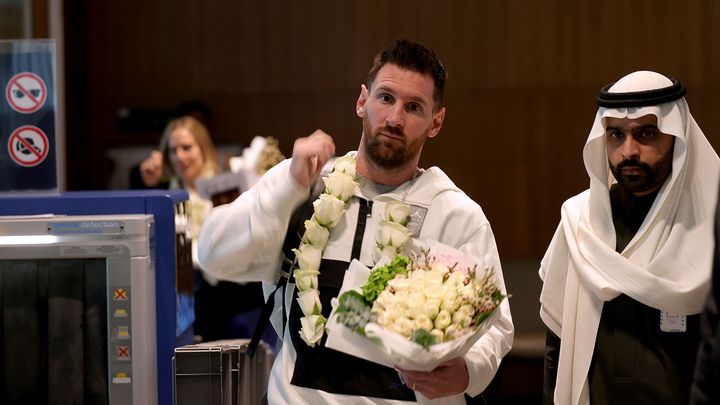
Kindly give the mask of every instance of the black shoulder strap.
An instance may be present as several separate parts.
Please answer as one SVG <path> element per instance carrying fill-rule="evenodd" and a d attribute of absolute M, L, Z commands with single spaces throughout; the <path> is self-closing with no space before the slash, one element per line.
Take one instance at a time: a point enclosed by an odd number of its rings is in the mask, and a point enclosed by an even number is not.
<path fill-rule="evenodd" d="M 286 317 L 285 296 L 285 287 L 289 279 L 292 275 L 294 260 L 291 258 L 295 255 L 291 251 L 299 246 L 304 228 L 304 221 L 310 219 L 314 211 L 313 203 L 324 190 L 324 183 L 322 178 L 326 173 L 323 172 L 318 178 L 313 185 L 308 199 L 296 208 L 291 217 L 282 247 L 283 261 L 281 265 L 281 277 L 276 287 L 269 296 L 263 307 L 251 339 L 246 352 L 251 359 L 268 324 L 275 305 L 275 295 L 280 291 L 283 302 L 282 315 L 283 313 L 283 328 L 287 321 Z"/>

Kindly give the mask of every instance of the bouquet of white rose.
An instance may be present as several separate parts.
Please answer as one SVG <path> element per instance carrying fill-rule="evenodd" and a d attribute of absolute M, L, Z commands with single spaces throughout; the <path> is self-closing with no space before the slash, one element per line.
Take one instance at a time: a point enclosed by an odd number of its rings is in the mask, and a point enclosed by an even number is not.
<path fill-rule="evenodd" d="M 340 294 L 333 307 L 328 326 L 328 347 L 391 367 L 429 371 L 445 361 L 465 354 L 470 348 L 491 325 L 498 312 L 497 308 L 506 296 L 498 287 L 491 266 L 479 268 L 457 250 L 437 242 L 427 241 L 415 245 L 415 252 L 409 256 L 397 255 L 390 263 L 375 266 L 372 271 L 357 261 L 352 262 L 347 272 Z"/>

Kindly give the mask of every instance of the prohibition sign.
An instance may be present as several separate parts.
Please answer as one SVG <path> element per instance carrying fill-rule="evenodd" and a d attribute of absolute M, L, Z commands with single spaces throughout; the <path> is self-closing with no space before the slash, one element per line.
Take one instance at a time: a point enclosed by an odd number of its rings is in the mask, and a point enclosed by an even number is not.
<path fill-rule="evenodd" d="M 44 106 L 47 96 L 47 89 L 45 84 L 41 77 L 31 72 L 23 72 L 17 74 L 10 79 L 6 88 L 6 97 L 9 104 L 14 110 L 20 113 L 27 114 L 34 113 Z"/>
<path fill-rule="evenodd" d="M 19 165 L 25 167 L 31 167 L 36 166 L 43 162 L 47 156 L 49 147 L 49 142 L 47 136 L 39 128 L 29 125 L 18 127 L 10 136 L 8 142 L 8 152 L 13 161 Z"/>

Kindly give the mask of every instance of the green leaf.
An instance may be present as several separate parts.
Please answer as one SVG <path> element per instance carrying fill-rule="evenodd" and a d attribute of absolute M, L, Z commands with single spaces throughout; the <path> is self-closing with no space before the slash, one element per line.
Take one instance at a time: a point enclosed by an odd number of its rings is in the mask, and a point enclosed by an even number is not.
<path fill-rule="evenodd" d="M 356 308 L 364 306 L 369 308 L 369 304 L 365 298 L 362 294 L 355 290 L 349 290 L 340 295 L 339 300 L 338 312 L 342 309 Z"/>
<path fill-rule="evenodd" d="M 397 255 L 389 264 L 372 270 L 368 277 L 368 281 L 363 285 L 362 290 L 364 297 L 369 303 L 373 303 L 384 289 L 386 288 L 388 282 L 399 274 L 406 274 L 408 271 L 407 267 L 409 260 L 406 256 L 401 255 Z"/>
<path fill-rule="evenodd" d="M 336 320 L 353 331 L 364 335 L 364 327 L 372 318 L 370 305 L 360 293 L 354 290 L 349 290 L 341 294 L 338 300 L 338 306 L 335 312 Z"/>
<path fill-rule="evenodd" d="M 423 346 L 423 348 L 428 349 L 432 345 L 436 343 L 436 337 L 434 336 L 428 331 L 424 329 L 418 329 L 413 332 L 410 338 L 410 340 Z"/>

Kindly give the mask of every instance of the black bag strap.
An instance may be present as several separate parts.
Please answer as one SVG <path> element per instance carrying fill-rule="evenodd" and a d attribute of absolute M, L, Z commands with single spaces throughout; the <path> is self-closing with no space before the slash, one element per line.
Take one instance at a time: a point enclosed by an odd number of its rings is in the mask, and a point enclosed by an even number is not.
<path fill-rule="evenodd" d="M 308 199 L 296 208 L 291 217 L 285 237 L 282 249 L 283 261 L 281 265 L 281 277 L 276 287 L 269 296 L 263 307 L 246 352 L 251 359 L 269 322 L 270 318 L 275 305 L 275 297 L 280 289 L 282 300 L 283 329 L 287 322 L 287 316 L 285 298 L 285 287 L 288 281 L 292 276 L 294 260 L 293 261 L 294 254 L 291 250 L 298 247 L 300 243 L 304 229 L 304 221 L 310 219 L 314 212 L 313 202 L 317 199 L 324 189 L 324 184 L 322 177 L 327 174 L 324 170 L 313 184 Z"/>

